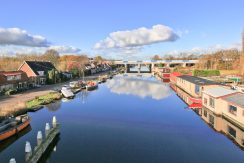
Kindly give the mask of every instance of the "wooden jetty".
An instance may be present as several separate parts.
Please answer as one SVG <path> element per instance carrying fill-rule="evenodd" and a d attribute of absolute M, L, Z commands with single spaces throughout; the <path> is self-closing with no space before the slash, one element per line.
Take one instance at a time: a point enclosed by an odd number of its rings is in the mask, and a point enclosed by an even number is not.
<path fill-rule="evenodd" d="M 38 131 L 37 138 L 37 145 L 34 149 L 33 152 L 31 148 L 30 142 L 26 142 L 25 151 L 26 156 L 25 154 L 26 163 L 37 163 L 42 157 L 52 143 L 55 139 L 60 133 L 60 124 L 57 123 L 56 117 L 53 117 L 52 126 L 53 126 L 51 129 L 49 123 L 46 123 L 45 130 L 45 139 L 43 139 L 42 132 L 40 131 Z M 10 163 L 16 163 L 15 159 L 13 157 L 10 161 Z"/>

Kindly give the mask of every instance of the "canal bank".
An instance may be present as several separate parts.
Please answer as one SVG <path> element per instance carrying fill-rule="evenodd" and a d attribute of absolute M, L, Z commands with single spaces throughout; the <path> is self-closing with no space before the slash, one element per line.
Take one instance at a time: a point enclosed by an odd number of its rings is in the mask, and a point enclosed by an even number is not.
<path fill-rule="evenodd" d="M 77 162 L 150 162 L 156 163 L 161 162 L 220 162 L 226 163 L 233 162 L 244 162 L 244 152 L 234 144 L 224 135 L 220 134 L 211 128 L 194 112 L 188 109 L 185 109 L 187 105 L 172 91 L 167 83 L 161 83 L 151 76 L 135 76 L 131 77 L 129 76 L 118 76 L 101 84 L 97 90 L 91 91 L 83 91 L 77 94 L 74 99 L 67 101 L 59 101 L 46 106 L 41 110 L 37 112 L 28 114 L 32 118 L 31 125 L 31 130 L 26 133 L 16 140 L 12 140 L 9 144 L 0 154 L 0 160 L 4 162 L 8 162 L 10 158 L 15 157 L 18 162 L 24 162 L 24 151 L 23 147 L 27 141 L 36 142 L 36 133 L 44 128 L 44 124 L 49 121 L 55 115 L 62 125 L 60 129 L 60 139 L 55 145 L 55 150 L 51 150 L 45 157 L 45 162 L 70 162 L 70 160 Z"/>
<path fill-rule="evenodd" d="M 0 117 L 2 117 L 13 114 L 19 114 L 24 113 L 29 109 L 27 105 L 28 101 L 32 101 L 41 97 L 49 96 L 49 94 L 56 94 L 57 92 L 57 90 L 61 90 L 62 86 L 65 85 L 69 85 L 69 82 L 72 82 L 70 81 L 67 82 L 50 85 L 47 85 L 43 86 L 40 88 L 33 89 L 25 92 L 13 95 L 8 96 L 4 96 L 0 97 Z M 107 74 L 109 72 L 104 72 L 106 73 L 100 73 L 90 76 L 84 77 L 82 80 L 84 79 L 85 81 L 90 80 L 96 79 L 101 75 Z M 60 97 L 50 98 L 53 100 L 52 101 L 48 100 L 46 101 L 42 101 L 44 102 L 39 104 L 41 105 L 44 105 L 53 101 L 57 100 L 61 99 L 61 95 Z M 72 81 L 76 81 L 79 79 L 74 79 L 76 80 L 72 80 Z M 37 104 L 35 107 L 39 107 Z"/>

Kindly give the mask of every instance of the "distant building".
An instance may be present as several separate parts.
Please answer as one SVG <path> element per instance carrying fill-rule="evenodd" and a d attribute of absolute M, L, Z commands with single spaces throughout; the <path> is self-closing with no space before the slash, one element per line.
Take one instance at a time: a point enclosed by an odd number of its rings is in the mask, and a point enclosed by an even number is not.
<path fill-rule="evenodd" d="M 11 89 L 19 89 L 19 90 L 28 88 L 28 82 L 29 80 L 26 73 L 22 71 L 11 71 L 5 72 L 7 71 L 3 71 L 1 72 L 0 73 L 0 91 L 5 91 Z"/>
<path fill-rule="evenodd" d="M 30 79 L 30 84 L 33 86 L 41 85 L 45 85 L 47 81 L 47 77 L 48 71 L 53 70 L 53 69 L 57 70 L 54 65 L 50 62 L 42 61 L 24 61 L 24 62 L 19 68 L 19 70 L 21 70 L 27 74 L 27 75 Z"/>
<path fill-rule="evenodd" d="M 219 85 L 219 83 L 205 79 L 193 76 L 185 75 L 181 75 L 177 77 L 176 78 L 176 85 L 182 89 L 193 97 L 197 98 L 201 98 L 202 96 L 202 91 L 203 91 L 209 88 L 215 87 Z"/>

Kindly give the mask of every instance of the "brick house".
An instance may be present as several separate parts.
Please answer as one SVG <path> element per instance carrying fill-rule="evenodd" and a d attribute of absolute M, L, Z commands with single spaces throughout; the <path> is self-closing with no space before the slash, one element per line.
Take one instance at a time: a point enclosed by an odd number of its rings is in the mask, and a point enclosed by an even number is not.
<path fill-rule="evenodd" d="M 25 72 L 21 71 L 1 71 L 0 74 L 0 91 L 5 91 L 9 89 L 19 89 L 19 90 L 28 88 L 28 84 L 29 80 L 27 74 Z"/>
<path fill-rule="evenodd" d="M 32 86 L 45 85 L 47 81 L 47 77 L 48 71 L 55 70 L 57 70 L 54 65 L 50 62 L 44 61 L 24 61 L 24 62 L 19 68 L 19 70 L 21 70 L 25 72 L 29 78 L 30 80 L 30 85 Z"/>

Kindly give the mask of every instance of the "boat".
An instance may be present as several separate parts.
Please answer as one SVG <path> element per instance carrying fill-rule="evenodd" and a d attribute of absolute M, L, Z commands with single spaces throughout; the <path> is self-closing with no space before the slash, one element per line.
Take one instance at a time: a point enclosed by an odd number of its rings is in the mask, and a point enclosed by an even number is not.
<path fill-rule="evenodd" d="M 10 119 L 2 120 L 4 121 L 0 123 L 0 141 L 2 141 L 18 133 L 25 128 L 30 124 L 30 117 L 26 114 L 24 115 L 18 116 L 14 118 L 8 118 Z"/>
<path fill-rule="evenodd" d="M 86 82 L 84 80 L 80 80 L 79 83 L 79 84 L 81 88 L 81 89 L 85 89 L 86 87 Z"/>
<path fill-rule="evenodd" d="M 103 83 L 106 82 L 107 78 L 107 76 L 103 75 L 104 76 L 99 76 L 99 83 Z"/>
<path fill-rule="evenodd" d="M 61 90 L 62 95 L 66 98 L 74 98 L 75 94 L 74 94 L 69 86 L 65 85 L 64 85 Z"/>
<path fill-rule="evenodd" d="M 93 90 L 97 88 L 98 88 L 98 83 L 94 81 L 88 81 L 86 87 L 87 90 Z"/>
<path fill-rule="evenodd" d="M 70 82 L 69 85 L 71 88 L 80 88 L 80 85 L 78 81 L 72 81 L 74 82 Z"/>

